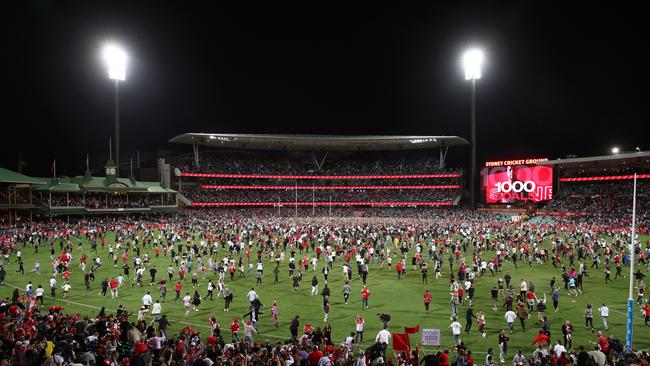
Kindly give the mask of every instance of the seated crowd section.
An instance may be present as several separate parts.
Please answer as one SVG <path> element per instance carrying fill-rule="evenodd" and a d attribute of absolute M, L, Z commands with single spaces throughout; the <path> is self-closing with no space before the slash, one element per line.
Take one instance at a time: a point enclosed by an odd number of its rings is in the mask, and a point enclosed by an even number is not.
<path fill-rule="evenodd" d="M 561 183 L 559 191 L 555 196 L 555 198 L 539 211 L 549 214 L 560 214 L 555 219 L 580 225 L 597 225 L 622 228 L 631 226 L 633 180 L 627 179 L 614 181 L 590 181 Z M 637 196 L 636 200 L 637 220 L 637 227 L 647 227 L 650 220 L 650 179 L 640 179 L 637 183 Z"/>
<path fill-rule="evenodd" d="M 49 195 L 37 193 L 36 198 L 49 207 L 84 207 L 90 209 L 119 208 L 145 208 L 153 206 L 174 205 L 175 201 L 173 195 L 126 194 L 118 194 L 90 193 L 83 195 L 79 193 L 70 194 L 62 193 L 53 193 Z"/>
<path fill-rule="evenodd" d="M 461 171 L 457 169 L 441 169 L 438 160 L 429 155 L 373 153 L 369 154 L 347 154 L 343 156 L 324 156 L 320 158 L 313 156 L 301 156 L 289 157 L 285 154 L 270 152 L 260 159 L 260 154 L 214 152 L 203 154 L 198 168 L 186 162 L 177 165 L 180 172 L 190 176 L 183 176 L 181 193 L 198 206 L 208 203 L 264 203 L 270 206 L 285 206 L 296 201 L 305 205 L 313 203 L 322 206 L 340 206 L 353 202 L 358 206 L 369 206 L 396 203 L 419 203 L 451 205 L 459 198 L 461 190 Z M 211 174 L 261 175 L 259 177 L 236 177 L 192 176 L 197 173 Z M 413 175 L 428 175 L 424 177 L 413 177 Z M 279 177 L 261 177 L 270 175 Z"/>

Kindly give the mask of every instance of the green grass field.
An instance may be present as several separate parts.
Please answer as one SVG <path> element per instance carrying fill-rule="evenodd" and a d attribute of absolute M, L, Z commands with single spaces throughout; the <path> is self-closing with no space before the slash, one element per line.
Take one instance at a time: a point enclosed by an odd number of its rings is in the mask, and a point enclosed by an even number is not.
<path fill-rule="evenodd" d="M 421 328 L 441 328 L 443 348 L 452 346 L 450 323 L 448 264 L 446 260 L 442 278 L 435 281 L 431 265 L 428 285 L 422 284 L 419 271 L 411 271 L 409 258 L 409 271 L 404 279 L 398 281 L 395 271 L 369 269 L 368 286 L 371 291 L 369 309 L 361 311 L 361 295 L 362 283 L 355 272 L 350 303 L 345 306 L 341 292 L 343 277 L 339 260 L 330 274 L 331 306 L 329 318 L 332 328 L 335 343 L 341 342 L 351 332 L 355 330 L 355 315 L 362 314 L 366 319 L 365 346 L 370 345 L 380 327 L 376 312 L 386 312 L 392 315 L 391 332 L 402 332 L 404 327 L 419 324 Z M 227 337 L 232 316 L 240 316 L 248 311 L 248 302 L 244 295 L 254 286 L 267 310 L 261 316 L 259 326 L 260 333 L 254 339 L 277 341 L 289 338 L 289 323 L 295 314 L 300 315 L 301 328 L 307 322 L 315 326 L 323 326 L 322 296 L 311 296 L 311 279 L 314 273 L 310 270 L 306 272 L 299 291 L 294 293 L 286 262 L 281 265 L 280 284 L 273 284 L 273 264 L 265 263 L 263 286 L 255 286 L 255 277 L 248 274 L 245 278 L 225 279 L 235 296 L 229 313 L 223 312 L 223 298 L 203 301 L 200 312 L 192 312 L 186 320 L 181 302 L 174 302 L 173 284 L 169 286 L 167 302 L 163 303 L 163 313 L 167 314 L 173 325 L 171 329 L 174 333 L 187 324 L 207 335 L 207 320 L 211 313 L 216 314 Z M 583 311 L 588 302 L 597 309 L 603 302 L 610 306 L 609 333 L 625 341 L 626 305 L 629 278 L 621 279 L 605 284 L 602 270 L 590 270 L 584 281 L 584 294 L 578 297 L 567 295 L 563 290 L 558 313 L 553 312 L 550 299 L 549 282 L 552 276 L 560 279 L 559 272 L 549 264 L 535 264 L 531 267 L 520 261 L 518 270 L 510 263 L 506 263 L 503 270 L 510 270 L 516 288 L 521 277 L 535 283 L 538 296 L 546 292 L 549 300 L 547 313 L 551 321 L 553 340 L 561 338 L 560 326 L 567 319 L 574 324 L 574 346 L 587 345 L 596 338 L 584 325 Z M 121 304 L 135 313 L 145 292 L 150 290 L 154 300 L 158 299 L 158 286 L 148 286 L 149 272 L 145 271 L 145 287 L 131 287 L 130 282 L 120 290 L 119 300 L 111 300 L 109 291 L 106 297 L 99 296 L 100 283 L 104 276 L 117 276 L 123 269 L 114 267 L 107 257 L 107 247 L 101 255 L 103 264 L 96 274 L 97 279 L 86 292 L 78 262 L 80 254 L 75 243 L 71 282 L 72 288 L 67 299 L 61 299 L 62 293 L 59 287 L 57 304 L 65 306 L 65 311 L 94 317 L 103 305 L 110 312 Z M 490 277 L 489 272 L 486 276 L 476 279 L 475 312 L 484 311 L 486 315 L 488 337 L 482 338 L 475 323 L 470 335 L 463 334 L 462 339 L 475 353 L 481 354 L 491 347 L 497 348 L 497 334 L 499 329 L 507 327 L 502 310 L 493 311 L 491 307 L 490 290 L 496 283 L 497 277 Z M 22 290 L 30 279 L 36 288 L 40 283 L 46 290 L 46 307 L 55 304 L 49 297 L 50 260 L 48 246 L 41 246 L 40 253 L 35 255 L 33 248 L 24 248 L 25 275 L 18 274 L 14 255 L 5 267 L 7 272 L 6 285 L 0 287 L 0 297 L 10 297 L 16 286 Z M 510 358 L 518 348 L 529 354 L 535 348 L 530 345 L 537 331 L 534 313 L 527 323 L 527 332 L 523 333 L 517 323 L 514 334 L 510 335 L 509 353 Z M 635 306 L 635 348 L 650 349 L 650 328 L 644 326 L 640 310 Z M 153 250 L 149 251 L 151 263 L 157 267 L 159 280 L 167 276 L 166 270 L 170 257 L 153 258 Z M 275 329 L 270 314 L 270 305 L 275 298 L 279 303 L 281 327 Z M 430 314 L 425 314 L 422 295 L 426 288 L 434 294 Z M 36 257 L 41 261 L 41 276 L 31 272 Z M 594 309 L 594 324 L 597 329 L 602 329 L 600 314 Z M 207 293 L 207 281 L 199 276 L 201 296 Z M 324 284 L 320 268 L 325 262 L 321 260 L 317 272 L 320 290 Z M 187 274 L 182 296 L 186 291 L 194 293 Z M 420 342 L 420 334 L 410 336 L 412 346 Z M 464 324 L 465 304 L 460 309 L 459 321 Z M 84 241 L 84 249 L 92 259 L 88 244 Z M 106 243 L 113 241 L 114 235 L 109 232 Z M 223 258 L 225 250 L 220 250 L 216 258 Z M 626 278 L 630 268 L 623 268 Z M 64 281 L 58 276 L 59 286 Z"/>

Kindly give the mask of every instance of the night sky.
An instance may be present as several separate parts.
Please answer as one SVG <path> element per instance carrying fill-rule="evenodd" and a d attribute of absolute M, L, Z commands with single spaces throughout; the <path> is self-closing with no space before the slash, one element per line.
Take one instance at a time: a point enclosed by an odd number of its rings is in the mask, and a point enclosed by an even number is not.
<path fill-rule="evenodd" d="M 300 7 L 218 7 L 183 1 L 163 6 L 163 2 L 17 1 L 4 7 L 3 133 L 0 166 L 16 169 L 19 151 L 23 151 L 27 174 L 47 176 L 53 158 L 62 173 L 78 174 L 86 153 L 105 153 L 113 128 L 113 86 L 100 59 L 101 45 L 109 40 L 122 44 L 130 55 L 126 81 L 121 86 L 122 150 L 192 150 L 189 146 L 168 144 L 169 137 L 186 132 L 341 134 L 470 135 L 470 90 L 459 63 L 464 49 L 479 45 L 487 55 L 477 94 L 478 155 L 480 160 L 527 157 L 606 154 L 615 144 L 625 150 L 650 149 L 650 130 L 647 126 L 649 45 L 645 14 L 640 8 L 593 8 L 595 2 L 586 7 L 567 8 L 560 2 L 393 2 L 402 7 L 318 7 L 307 1 Z M 449 152 L 460 165 L 470 152 L 466 147 Z"/>

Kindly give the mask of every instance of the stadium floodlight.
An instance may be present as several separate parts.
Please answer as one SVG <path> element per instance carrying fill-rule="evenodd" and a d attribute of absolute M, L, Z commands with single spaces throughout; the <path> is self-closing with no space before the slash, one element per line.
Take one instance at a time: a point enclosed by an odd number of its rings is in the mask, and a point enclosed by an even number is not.
<path fill-rule="evenodd" d="M 116 174 L 118 178 L 120 175 L 120 129 L 119 106 L 119 82 L 125 80 L 126 74 L 126 70 L 127 56 L 125 51 L 119 46 L 113 43 L 109 43 L 103 46 L 102 56 L 107 68 L 109 79 L 114 80 L 115 98 L 115 143 L 115 154 Z"/>
<path fill-rule="evenodd" d="M 124 50 L 120 47 L 114 44 L 108 44 L 104 46 L 102 54 L 103 58 L 108 70 L 108 74 L 109 78 L 115 80 L 124 81 L 126 76 L 126 66 L 127 56 Z"/>
<path fill-rule="evenodd" d="M 471 159 L 470 190 L 471 206 L 475 208 L 476 202 L 476 169 L 477 171 L 476 162 L 476 81 L 482 77 L 481 69 L 484 59 L 484 54 L 480 49 L 474 48 L 466 51 L 463 56 L 463 63 L 465 74 L 465 79 L 471 82 L 471 141 L 472 145 L 471 150 Z"/>
<path fill-rule="evenodd" d="M 613 147 L 611 151 L 613 155 L 614 154 L 619 154 L 620 150 L 618 147 Z"/>
<path fill-rule="evenodd" d="M 478 49 L 471 49 L 466 51 L 463 57 L 463 64 L 465 72 L 465 80 L 476 80 L 481 78 L 481 69 L 484 58 L 483 52 Z"/>

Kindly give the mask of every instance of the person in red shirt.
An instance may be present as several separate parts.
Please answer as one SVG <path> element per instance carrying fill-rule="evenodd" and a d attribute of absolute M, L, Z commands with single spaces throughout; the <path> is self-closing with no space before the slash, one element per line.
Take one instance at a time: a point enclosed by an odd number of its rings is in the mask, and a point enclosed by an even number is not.
<path fill-rule="evenodd" d="M 401 279 L 403 267 L 402 261 L 399 261 L 396 266 L 396 268 L 398 280 Z"/>
<path fill-rule="evenodd" d="M 538 344 L 545 348 L 547 347 L 549 341 L 549 337 L 540 330 L 538 334 L 535 338 L 531 344 L 532 345 Z"/>
<path fill-rule="evenodd" d="M 115 278 L 111 277 L 111 278 L 109 281 L 109 286 L 111 290 L 112 299 L 114 299 L 118 297 L 118 287 L 119 283 L 118 282 Z"/>
<path fill-rule="evenodd" d="M 231 325 L 231 329 L 232 341 L 235 342 L 239 342 L 239 338 L 238 333 L 240 325 L 238 320 L 237 317 L 233 317 L 233 321 Z"/>
<path fill-rule="evenodd" d="M 643 306 L 642 311 L 645 318 L 645 326 L 648 326 L 648 322 L 650 321 L 650 305 L 647 303 L 646 302 Z"/>
<path fill-rule="evenodd" d="M 533 307 L 535 303 L 536 299 L 537 300 L 535 292 L 529 289 L 526 293 L 526 299 L 529 313 L 532 313 L 533 311 Z"/>
<path fill-rule="evenodd" d="M 66 269 L 63 273 L 64 274 L 62 274 L 65 280 L 65 282 L 69 282 L 70 274 L 69 270 Z"/>
<path fill-rule="evenodd" d="M 466 366 L 474 366 L 474 361 L 471 350 L 468 350 L 466 356 Z"/>
<path fill-rule="evenodd" d="M 608 354 L 610 350 L 609 347 L 609 341 L 604 336 L 600 330 L 597 334 L 597 337 L 598 341 L 594 343 L 594 345 L 598 345 L 603 353 Z"/>
<path fill-rule="evenodd" d="M 175 285 L 174 284 L 174 289 L 176 293 L 175 300 L 175 302 L 179 301 L 180 297 L 180 294 L 182 289 L 182 285 L 180 281 L 177 281 Z"/>
<path fill-rule="evenodd" d="M 313 346 L 313 350 L 309 353 L 308 358 L 308 364 L 313 365 L 318 365 L 319 361 L 323 356 L 323 353 L 319 350 L 318 346 Z"/>
<path fill-rule="evenodd" d="M 446 349 L 440 355 L 440 357 L 439 366 L 449 366 L 449 351 L 450 350 Z"/>
<path fill-rule="evenodd" d="M 362 292 L 362 309 L 367 309 L 368 307 L 368 301 L 370 294 L 370 292 L 368 288 L 364 284 L 364 286 L 361 292 Z"/>
<path fill-rule="evenodd" d="M 429 306 L 431 302 L 432 298 L 432 295 L 429 290 L 425 290 L 423 297 L 426 314 L 427 313 L 429 312 Z"/>

